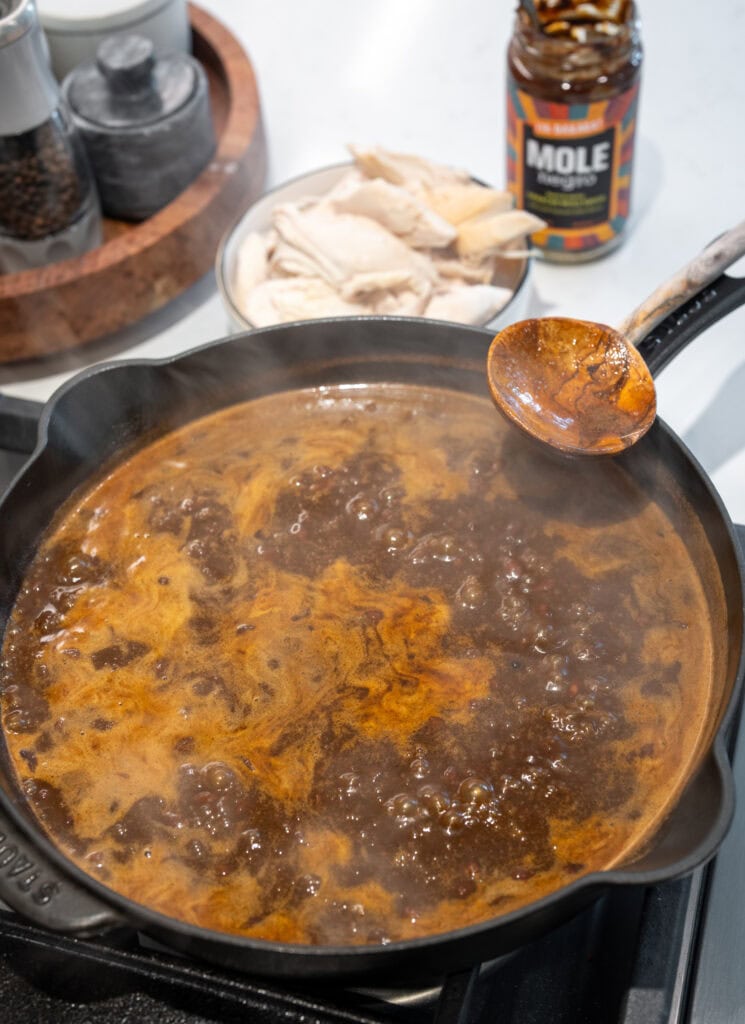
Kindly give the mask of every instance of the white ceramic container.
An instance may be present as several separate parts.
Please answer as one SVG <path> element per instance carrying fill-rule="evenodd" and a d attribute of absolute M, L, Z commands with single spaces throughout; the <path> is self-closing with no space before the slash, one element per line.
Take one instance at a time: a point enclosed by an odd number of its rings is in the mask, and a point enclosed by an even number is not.
<path fill-rule="evenodd" d="M 186 0 L 72 0 L 37 0 L 39 16 L 49 47 L 52 69 L 59 82 L 73 69 L 81 64 L 95 59 L 97 48 L 102 41 L 112 35 L 123 33 L 144 35 L 152 40 L 158 55 L 170 53 L 191 51 L 191 34 Z"/>
<path fill-rule="evenodd" d="M 347 161 L 301 175 L 267 192 L 254 203 L 225 233 L 216 253 L 216 279 L 229 319 L 229 328 L 237 332 L 255 327 L 240 310 L 234 298 L 234 277 L 238 253 L 245 238 L 253 232 L 262 233 L 270 228 L 273 208 L 279 203 L 296 202 L 305 197 L 313 197 L 326 194 L 352 166 Z M 530 258 L 501 260 L 500 272 L 505 276 L 499 283 L 512 290 L 512 298 L 492 319 L 480 326 L 496 331 L 528 315 L 530 283 Z M 520 249 L 526 248 L 527 243 L 521 244 Z"/>

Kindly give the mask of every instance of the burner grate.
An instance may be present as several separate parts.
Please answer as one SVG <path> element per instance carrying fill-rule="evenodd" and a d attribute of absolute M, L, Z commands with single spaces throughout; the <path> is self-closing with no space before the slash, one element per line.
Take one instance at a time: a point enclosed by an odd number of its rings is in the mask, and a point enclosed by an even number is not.
<path fill-rule="evenodd" d="M 690 962 L 684 947 L 693 884 L 690 879 L 649 890 L 625 889 L 613 892 L 556 930 L 483 970 L 473 986 L 467 975 L 450 977 L 440 991 L 344 990 L 328 985 L 297 989 L 222 970 L 143 943 L 132 933 L 118 940 L 57 937 L 19 919 L 10 912 L 0 913 L 0 996 L 8 1018 L 19 1024 L 56 1024 L 61 1018 L 68 1024 L 109 1024 L 114 1021 L 156 1019 L 172 1024 L 204 1024 L 211 1021 L 301 1024 L 381 1024 L 398 1021 L 411 1024 L 546 1024 L 638 1024 L 678 1022 L 675 1012 L 681 961 Z"/>

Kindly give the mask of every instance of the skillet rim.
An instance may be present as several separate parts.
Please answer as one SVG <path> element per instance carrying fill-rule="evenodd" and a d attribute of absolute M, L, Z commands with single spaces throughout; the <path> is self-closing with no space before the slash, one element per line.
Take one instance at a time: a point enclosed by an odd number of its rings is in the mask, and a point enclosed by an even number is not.
<path fill-rule="evenodd" d="M 408 958 L 420 959 L 433 951 L 445 956 L 449 966 L 459 961 L 450 949 L 488 943 L 490 951 L 506 952 L 567 918 L 610 888 L 629 885 L 651 885 L 685 876 L 712 857 L 725 837 L 734 811 L 734 781 L 726 740 L 739 709 L 745 671 L 745 631 L 741 631 L 735 677 L 713 737 L 668 816 L 673 816 L 685 794 L 705 768 L 713 772 L 720 789 L 719 811 L 706 836 L 686 854 L 665 866 L 644 870 L 628 865 L 587 874 L 515 910 L 463 928 L 379 946 L 316 946 L 274 942 L 210 930 L 164 915 L 119 894 L 77 868 L 0 786 L 0 807 L 30 840 L 62 873 L 106 904 L 122 911 L 126 922 L 143 926 L 145 930 L 161 936 L 173 948 L 186 948 L 207 959 L 213 959 L 203 945 L 231 954 L 230 962 L 247 971 L 258 968 L 260 973 L 278 977 L 370 977 L 393 964 L 400 968 Z M 316 330 L 338 330 L 353 323 L 401 325 L 401 329 L 457 332 L 471 343 L 483 345 L 483 360 L 493 333 L 483 328 L 403 317 L 371 317 L 367 316 L 306 321 L 246 331 L 199 345 L 184 352 L 161 358 L 116 359 L 85 368 L 63 384 L 51 396 L 40 415 L 38 439 L 33 452 L 0 499 L 0 516 L 11 494 L 17 493 L 27 475 L 51 444 L 50 437 L 65 400 L 94 378 L 136 372 L 156 373 L 162 368 L 198 360 L 204 353 L 299 330 L 308 333 L 308 324 L 316 324 Z M 734 524 L 708 474 L 674 431 L 658 417 L 648 436 L 651 444 L 658 435 L 679 453 L 710 501 L 732 555 L 741 595 L 745 595 L 745 566 Z M 498 941 L 500 935 L 508 935 L 514 931 L 519 933 L 517 940 Z M 269 966 L 277 957 L 282 962 L 279 971 Z"/>

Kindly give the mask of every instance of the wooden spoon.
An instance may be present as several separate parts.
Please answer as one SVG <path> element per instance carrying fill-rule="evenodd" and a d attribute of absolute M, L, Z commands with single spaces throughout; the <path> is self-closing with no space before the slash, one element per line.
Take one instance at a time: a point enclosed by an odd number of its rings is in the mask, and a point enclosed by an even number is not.
<path fill-rule="evenodd" d="M 745 221 L 716 239 L 700 255 L 659 288 L 617 327 L 572 318 L 552 317 L 520 321 L 501 331 L 492 341 L 487 358 L 487 378 L 492 397 L 502 412 L 516 425 L 539 440 L 563 452 L 573 454 L 616 454 L 638 441 L 653 424 L 656 413 L 656 393 L 650 370 L 635 347 L 660 321 L 707 285 L 745 252 Z"/>

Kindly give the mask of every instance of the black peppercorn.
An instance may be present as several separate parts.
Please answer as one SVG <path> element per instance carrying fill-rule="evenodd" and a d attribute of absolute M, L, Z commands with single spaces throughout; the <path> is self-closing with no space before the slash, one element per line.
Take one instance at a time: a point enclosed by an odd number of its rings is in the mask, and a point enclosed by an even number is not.
<path fill-rule="evenodd" d="M 0 137 L 0 232 L 17 239 L 37 240 L 61 231 L 74 221 L 82 211 L 86 198 L 85 178 L 80 143 L 65 130 L 63 114 L 57 109 L 40 127 L 12 136 Z"/>
<path fill-rule="evenodd" d="M 0 0 L 0 272 L 14 272 L 79 255 L 96 245 L 100 239 L 100 215 L 94 184 L 83 146 L 50 69 L 33 0 Z"/>

